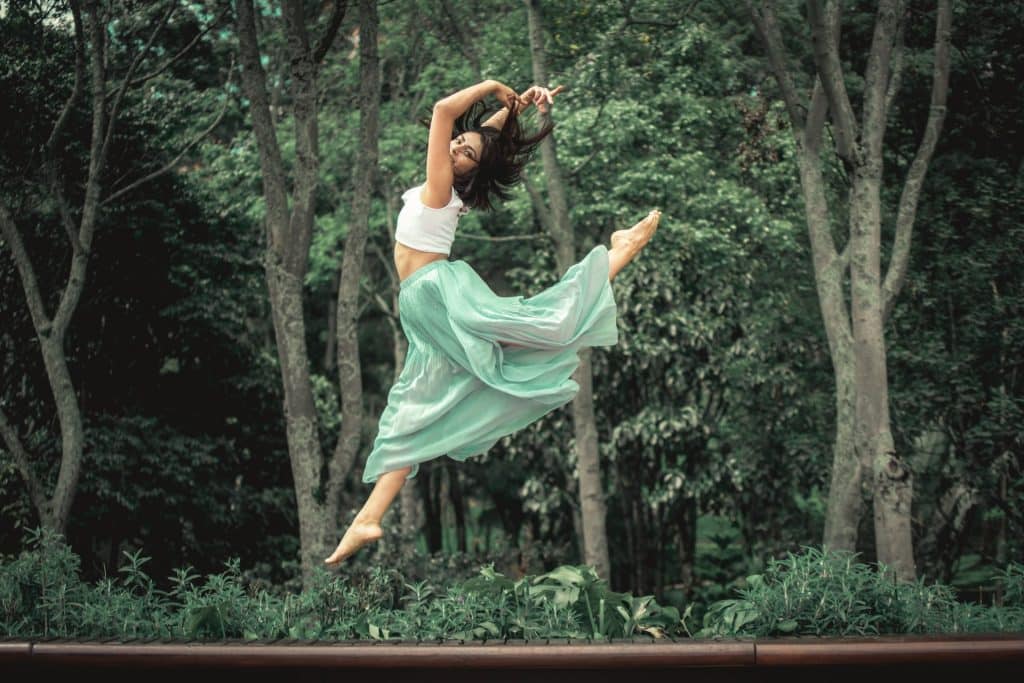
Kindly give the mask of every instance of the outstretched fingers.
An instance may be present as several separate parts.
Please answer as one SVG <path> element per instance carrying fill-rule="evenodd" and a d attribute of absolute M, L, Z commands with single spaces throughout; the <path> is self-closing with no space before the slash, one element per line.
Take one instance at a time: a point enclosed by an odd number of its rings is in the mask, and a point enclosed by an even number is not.
<path fill-rule="evenodd" d="M 553 89 L 535 85 L 526 90 L 520 97 L 520 101 L 525 107 L 534 104 L 543 113 L 547 112 L 549 106 L 553 105 L 555 96 L 563 92 L 564 86 L 558 86 Z"/>

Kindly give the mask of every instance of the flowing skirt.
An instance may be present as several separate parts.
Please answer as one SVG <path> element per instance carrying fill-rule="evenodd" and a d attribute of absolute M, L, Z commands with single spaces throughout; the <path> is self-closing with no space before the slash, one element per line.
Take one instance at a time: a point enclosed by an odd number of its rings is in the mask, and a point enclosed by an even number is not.
<path fill-rule="evenodd" d="M 579 363 L 578 348 L 585 346 L 611 346 L 617 342 L 616 306 L 609 280 L 608 251 L 600 245 L 567 271 L 558 283 L 532 297 L 498 297 L 465 261 L 438 260 L 420 268 L 402 282 L 399 297 L 400 320 L 409 344 L 404 369 L 391 389 L 362 478 L 364 483 L 375 482 L 381 474 L 411 466 L 410 478 L 418 474 L 419 464 L 444 455 L 459 461 L 484 453 L 501 438 L 523 428 L 571 400 L 580 388 L 571 377 Z"/>

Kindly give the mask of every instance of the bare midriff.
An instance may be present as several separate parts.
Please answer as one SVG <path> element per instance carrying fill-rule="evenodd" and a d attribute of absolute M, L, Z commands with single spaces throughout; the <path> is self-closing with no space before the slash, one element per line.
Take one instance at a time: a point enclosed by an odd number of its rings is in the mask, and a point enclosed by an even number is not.
<path fill-rule="evenodd" d="M 396 242 L 394 252 L 394 259 L 397 272 L 400 281 L 403 281 L 418 269 L 432 262 L 448 258 L 445 254 L 420 251 Z"/>

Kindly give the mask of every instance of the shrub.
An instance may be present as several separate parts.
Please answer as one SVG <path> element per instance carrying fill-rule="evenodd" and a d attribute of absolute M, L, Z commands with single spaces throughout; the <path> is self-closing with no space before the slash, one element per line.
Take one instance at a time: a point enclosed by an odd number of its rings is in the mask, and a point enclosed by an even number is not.
<path fill-rule="evenodd" d="M 4 635 L 19 637 L 245 639 L 443 639 L 482 640 L 498 638 L 529 639 L 559 637 L 614 638 L 642 634 L 661 637 L 678 633 L 681 623 L 676 608 L 658 606 L 651 596 L 636 598 L 626 593 L 612 593 L 591 567 L 562 566 L 546 574 L 512 581 L 488 566 L 468 581 L 453 581 L 443 592 L 427 580 L 409 583 L 399 571 L 375 567 L 351 569 L 344 577 L 317 570 L 311 586 L 300 593 L 276 594 L 264 588 L 253 588 L 246 582 L 237 560 L 229 561 L 224 572 L 202 578 L 189 568 L 176 570 L 170 591 L 160 591 L 142 569 L 147 560 L 138 553 L 130 555 L 119 580 L 105 579 L 92 588 L 79 579 L 79 560 L 58 536 L 37 531 L 26 550 L 14 561 L 0 564 L 0 600 Z"/>
<path fill-rule="evenodd" d="M 874 567 L 858 562 L 854 553 L 806 548 L 800 555 L 789 554 L 783 560 L 770 560 L 763 574 L 748 577 L 739 598 L 716 602 L 707 611 L 697 637 L 810 635 L 821 636 L 940 633 L 1024 630 L 1024 610 L 1014 606 L 990 608 L 959 603 L 950 587 L 937 584 L 928 586 L 921 580 L 910 583 L 897 583 L 893 573 L 883 565 Z M 1019 564 L 1007 570 L 1004 579 L 1011 588 L 1006 591 L 1019 600 L 1021 580 Z"/>
<path fill-rule="evenodd" d="M 319 570 L 308 588 L 298 593 L 277 593 L 248 583 L 234 559 L 223 572 L 202 578 L 190 569 L 176 570 L 170 591 L 160 591 L 143 570 L 148 558 L 131 553 L 118 578 L 107 578 L 90 587 L 79 578 L 79 560 L 58 536 L 37 530 L 31 534 L 29 547 L 17 557 L 0 563 L 0 625 L 4 636 L 27 638 L 335 639 L 472 640 L 566 638 L 612 639 L 643 635 L 658 638 L 689 632 L 675 607 L 658 605 L 652 597 L 613 592 L 591 567 L 564 565 L 544 574 L 513 580 L 487 566 L 466 581 L 447 581 L 444 590 L 426 580 L 410 582 L 398 571 L 372 567 L 339 576 Z M 801 554 L 770 561 L 762 574 L 748 577 L 737 599 L 718 601 L 709 607 L 697 636 L 857 635 L 1024 630 L 1024 565 L 1011 565 L 999 577 L 1004 603 L 993 607 L 958 603 L 951 588 L 919 582 L 899 584 L 887 569 L 858 563 L 854 554 L 807 549 Z"/>

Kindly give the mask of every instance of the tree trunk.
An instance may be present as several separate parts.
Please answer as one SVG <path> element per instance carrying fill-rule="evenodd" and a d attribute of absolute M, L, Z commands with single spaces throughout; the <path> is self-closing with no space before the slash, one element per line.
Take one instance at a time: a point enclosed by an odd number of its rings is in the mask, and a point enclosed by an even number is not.
<path fill-rule="evenodd" d="M 318 497 L 323 486 L 321 471 L 323 462 L 310 377 L 303 306 L 303 289 L 315 210 L 315 194 L 318 181 L 317 68 L 340 23 L 338 5 L 329 28 L 314 51 L 310 45 L 302 0 L 285 2 L 282 13 L 286 32 L 292 94 L 296 152 L 291 198 L 269 103 L 266 75 L 260 57 L 253 0 L 238 0 L 235 7 L 244 92 L 250 103 L 250 113 L 259 153 L 266 211 L 265 224 L 267 244 L 264 263 L 283 387 L 286 435 L 298 509 L 303 584 L 309 586 L 313 571 L 329 550 L 337 529 L 336 500 L 321 506 Z M 331 475 L 338 469 L 332 460 Z"/>
<path fill-rule="evenodd" d="M 387 316 L 391 331 L 394 366 L 392 385 L 397 382 L 404 367 L 408 344 L 400 325 L 399 297 L 400 283 L 391 259 L 379 250 L 375 250 L 390 284 L 389 289 L 390 295 L 386 301 L 383 297 L 378 297 L 379 305 Z M 401 490 L 399 496 L 400 521 L 403 539 L 408 553 L 416 552 L 416 535 L 422 523 L 418 487 L 414 485 L 404 485 Z M 385 181 L 383 190 L 385 196 L 384 205 L 388 232 L 389 254 L 393 253 L 395 246 L 394 234 L 397 209 L 397 199 L 389 184 Z"/>
<path fill-rule="evenodd" d="M 697 526 L 698 515 L 697 502 L 695 498 L 689 498 L 683 501 L 676 523 L 676 538 L 680 576 L 680 582 L 687 595 L 691 594 L 693 587 L 695 574 L 694 569 L 696 554 Z"/>
<path fill-rule="evenodd" d="M 449 485 L 449 499 L 452 505 L 455 520 L 456 536 L 456 546 L 458 551 L 463 553 L 467 552 L 467 533 L 465 499 L 463 494 L 459 469 L 450 465 L 446 467 Z"/>
<path fill-rule="evenodd" d="M 896 218 L 896 232 L 888 271 L 883 281 L 881 265 L 881 202 L 883 142 L 887 116 L 900 82 L 904 3 L 900 0 L 880 0 L 864 78 L 862 121 L 857 121 L 847 93 L 839 50 L 840 25 L 838 3 L 809 0 L 807 16 L 811 29 L 817 78 L 809 107 L 802 107 L 786 65 L 786 55 L 770 1 L 746 3 L 780 89 L 796 139 L 816 280 L 836 377 L 837 436 L 824 542 L 829 547 L 853 550 L 863 508 L 861 494 L 864 473 L 871 472 L 877 560 L 893 568 L 900 581 L 915 578 L 910 510 L 913 489 L 910 469 L 896 456 L 890 424 L 884 323 L 904 280 L 918 195 L 944 118 L 949 66 L 950 0 L 938 0 L 931 107 L 921 144 L 905 180 Z M 837 255 L 828 229 L 829 215 L 821 174 L 820 133 L 830 111 L 835 150 L 851 177 L 848 253 Z M 851 312 L 846 313 L 840 284 L 849 259 Z"/>
<path fill-rule="evenodd" d="M 46 485 L 38 476 L 16 430 L 0 409 L 0 434 L 26 482 L 30 497 L 42 526 L 61 534 L 65 532 L 82 467 L 84 437 L 82 417 L 64 346 L 69 326 L 83 292 L 100 203 L 102 184 L 110 143 L 118 116 L 118 107 L 141 59 L 166 21 L 160 23 L 150 35 L 149 41 L 128 69 L 112 103 L 107 104 L 107 23 L 97 2 L 86 2 L 87 25 L 83 20 L 80 4 L 72 1 L 76 61 L 74 86 L 50 134 L 43 152 L 43 165 L 52 199 L 59 209 L 61 221 L 71 245 L 72 255 L 66 282 L 53 316 L 46 309 L 46 296 L 40 290 L 34 267 L 13 219 L 4 207 L 0 207 L 0 232 L 12 253 L 38 340 L 50 389 L 54 398 L 61 438 L 61 455 L 56 484 L 51 495 L 47 496 Z M 60 173 L 56 153 L 71 115 L 83 92 L 87 63 L 89 69 L 92 121 L 88 173 L 84 180 L 85 194 L 76 226 L 63 189 L 70 183 Z M 89 38 L 84 37 L 87 26 Z"/>
<path fill-rule="evenodd" d="M 574 376 L 581 389 L 573 401 L 573 416 L 577 453 L 577 466 L 583 533 L 584 563 L 593 566 L 600 577 L 607 579 L 610 575 L 610 565 L 605 518 L 606 514 L 597 440 L 597 430 L 593 404 L 591 356 L 589 348 L 580 351 L 580 364 Z M 566 198 L 566 185 L 556 154 L 554 138 L 549 135 L 541 144 L 542 161 L 546 176 L 550 209 L 535 201 L 535 210 L 550 213 L 542 222 L 550 227 L 555 244 L 556 262 L 560 272 L 564 272 L 576 262 L 573 228 L 570 221 Z M 548 86 L 544 52 L 543 33 L 538 0 L 524 0 L 527 10 L 533 73 L 536 84 Z M 546 123 L 547 116 L 542 115 L 542 121 Z"/>
<path fill-rule="evenodd" d="M 336 343 L 338 326 L 337 321 L 338 306 L 337 305 L 337 295 L 327 302 L 326 340 L 322 366 L 326 374 L 337 368 L 337 347 Z M 332 277 L 332 291 L 338 292 L 340 285 L 340 273 L 336 271 Z"/>
<path fill-rule="evenodd" d="M 419 474 L 416 479 L 423 504 L 424 518 L 424 530 L 428 554 L 442 551 L 442 527 L 439 476 L 441 470 L 436 465 L 436 461 L 430 465 L 422 466 Z"/>
<path fill-rule="evenodd" d="M 354 191 L 350 216 L 350 227 L 345 243 L 337 300 L 337 363 L 341 396 L 341 429 L 329 470 L 330 476 L 326 498 L 329 537 L 336 538 L 340 519 L 339 515 L 344 482 L 353 468 L 360 451 L 364 417 L 361 369 L 358 335 L 359 296 L 367 238 L 371 197 L 377 173 L 380 99 L 380 82 L 377 37 L 378 18 L 375 0 L 359 0 L 360 108 L 360 140 L 353 176 Z"/>

